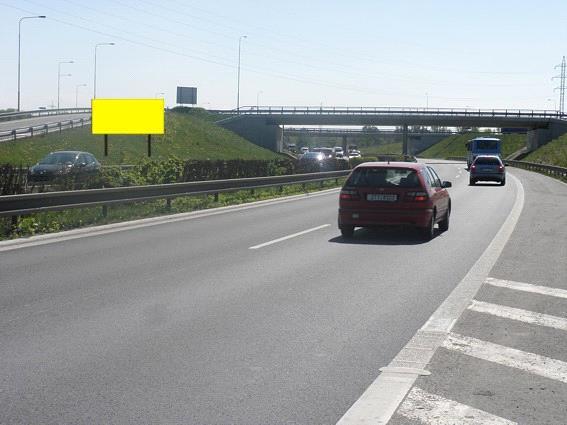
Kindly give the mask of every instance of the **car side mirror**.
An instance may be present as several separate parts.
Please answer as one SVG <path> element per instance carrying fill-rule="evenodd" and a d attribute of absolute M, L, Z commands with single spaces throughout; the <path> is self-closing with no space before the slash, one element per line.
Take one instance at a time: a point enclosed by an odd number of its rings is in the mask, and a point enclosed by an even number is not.
<path fill-rule="evenodd" d="M 452 187 L 452 183 L 448 181 L 444 181 L 443 180 L 441 188 L 442 187 L 443 188 L 450 188 Z"/>

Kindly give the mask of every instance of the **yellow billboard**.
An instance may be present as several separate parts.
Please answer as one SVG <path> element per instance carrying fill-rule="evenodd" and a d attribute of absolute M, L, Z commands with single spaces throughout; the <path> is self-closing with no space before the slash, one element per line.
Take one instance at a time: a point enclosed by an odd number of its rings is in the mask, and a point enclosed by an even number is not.
<path fill-rule="evenodd" d="M 117 134 L 164 134 L 164 99 L 92 99 L 91 103 L 92 109 L 92 134 L 104 135 Z"/>

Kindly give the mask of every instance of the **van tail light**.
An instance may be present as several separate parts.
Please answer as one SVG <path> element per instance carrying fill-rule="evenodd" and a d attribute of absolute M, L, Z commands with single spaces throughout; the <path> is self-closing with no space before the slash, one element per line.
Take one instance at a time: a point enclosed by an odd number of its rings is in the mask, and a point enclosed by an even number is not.
<path fill-rule="evenodd" d="M 357 190 L 349 189 L 342 189 L 340 193 L 340 200 L 350 200 L 348 201 L 360 200 L 360 196 Z"/>
<path fill-rule="evenodd" d="M 428 200 L 428 196 L 427 192 L 419 191 L 413 191 L 411 192 L 407 192 L 406 195 L 406 200 L 411 201 L 419 202 L 423 202 Z"/>

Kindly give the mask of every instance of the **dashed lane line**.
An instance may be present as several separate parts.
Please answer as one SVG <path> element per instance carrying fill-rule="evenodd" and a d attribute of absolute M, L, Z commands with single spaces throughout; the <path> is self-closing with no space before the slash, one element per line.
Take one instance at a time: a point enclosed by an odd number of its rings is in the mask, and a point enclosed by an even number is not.
<path fill-rule="evenodd" d="M 503 280 L 492 278 L 487 278 L 486 283 L 493 286 L 505 288 L 520 291 L 533 293 L 567 299 L 567 290 L 556 288 L 549 287 L 530 284 L 526 283 L 507 280 Z"/>
<path fill-rule="evenodd" d="M 567 331 L 567 319 L 560 317 L 545 314 L 496 304 L 473 300 L 472 304 L 468 308 L 469 310 L 477 312 L 531 324 L 541 326 Z"/>
<path fill-rule="evenodd" d="M 410 392 L 398 410 L 399 414 L 409 419 L 418 421 L 424 424 L 431 425 L 513 425 L 518 423 L 494 415 L 484 411 L 427 392 L 415 386 Z"/>
<path fill-rule="evenodd" d="M 293 238 L 325 228 L 330 226 L 330 224 L 325 224 L 299 232 L 282 237 L 260 244 L 250 247 L 251 250 L 255 250 L 271 245 L 287 240 Z"/>
<path fill-rule="evenodd" d="M 562 361 L 508 347 L 474 338 L 453 333 L 450 333 L 443 343 L 444 348 L 483 360 L 532 373 L 546 378 L 562 382 L 567 384 L 567 363 Z"/>

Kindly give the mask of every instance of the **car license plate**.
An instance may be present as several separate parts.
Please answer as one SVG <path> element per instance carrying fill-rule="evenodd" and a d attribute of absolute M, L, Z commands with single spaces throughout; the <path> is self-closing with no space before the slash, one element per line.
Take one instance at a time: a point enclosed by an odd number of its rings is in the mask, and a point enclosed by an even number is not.
<path fill-rule="evenodd" d="M 367 200 L 370 201 L 376 201 L 393 202 L 397 201 L 398 195 L 396 194 L 367 194 Z"/>

